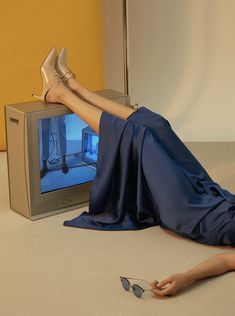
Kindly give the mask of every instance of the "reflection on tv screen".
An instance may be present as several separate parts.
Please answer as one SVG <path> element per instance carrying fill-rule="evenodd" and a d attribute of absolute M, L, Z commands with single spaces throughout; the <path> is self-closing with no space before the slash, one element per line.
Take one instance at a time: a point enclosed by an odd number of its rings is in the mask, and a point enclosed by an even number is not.
<path fill-rule="evenodd" d="M 40 181 L 41 193 L 44 193 L 76 185 L 93 181 L 96 174 L 96 167 L 98 151 L 99 136 L 82 120 L 75 114 L 70 114 L 62 116 L 57 116 L 38 120 L 39 142 L 40 166 Z"/>

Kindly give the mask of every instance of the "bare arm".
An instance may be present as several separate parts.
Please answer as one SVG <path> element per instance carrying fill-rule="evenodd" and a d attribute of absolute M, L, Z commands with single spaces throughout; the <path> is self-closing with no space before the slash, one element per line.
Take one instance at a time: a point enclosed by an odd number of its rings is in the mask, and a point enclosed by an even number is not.
<path fill-rule="evenodd" d="M 211 257 L 189 270 L 184 273 L 177 273 L 168 277 L 159 283 L 155 280 L 152 284 L 153 288 L 152 287 L 152 292 L 158 295 L 164 296 L 165 295 L 172 295 L 181 289 L 201 279 L 208 277 L 222 274 L 228 271 L 235 270 L 235 253 L 228 254 L 217 254 Z"/>

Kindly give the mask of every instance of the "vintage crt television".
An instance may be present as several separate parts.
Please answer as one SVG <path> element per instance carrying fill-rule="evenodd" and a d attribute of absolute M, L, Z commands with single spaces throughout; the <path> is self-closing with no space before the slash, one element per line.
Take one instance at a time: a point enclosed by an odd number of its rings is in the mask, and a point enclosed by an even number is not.
<path fill-rule="evenodd" d="M 61 104 L 51 104 L 38 101 L 32 101 L 5 106 L 5 117 L 7 137 L 7 154 L 9 187 L 10 205 L 12 209 L 30 219 L 34 220 L 76 208 L 88 205 L 89 199 L 89 191 L 96 174 L 96 166 L 98 151 L 99 136 L 77 115 L 71 112 L 68 108 Z M 101 95 L 114 100 L 125 105 L 129 106 L 129 96 L 110 89 L 94 91 Z"/>

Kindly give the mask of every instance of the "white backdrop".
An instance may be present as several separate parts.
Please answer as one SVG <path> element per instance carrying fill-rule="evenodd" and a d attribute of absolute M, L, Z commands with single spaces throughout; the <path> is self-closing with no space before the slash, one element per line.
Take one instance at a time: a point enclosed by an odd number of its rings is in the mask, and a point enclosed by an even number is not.
<path fill-rule="evenodd" d="M 129 83 L 131 100 L 131 104 L 138 103 L 144 105 L 166 117 L 183 141 L 235 141 L 235 0 L 127 0 L 128 4 L 129 54 Z"/>

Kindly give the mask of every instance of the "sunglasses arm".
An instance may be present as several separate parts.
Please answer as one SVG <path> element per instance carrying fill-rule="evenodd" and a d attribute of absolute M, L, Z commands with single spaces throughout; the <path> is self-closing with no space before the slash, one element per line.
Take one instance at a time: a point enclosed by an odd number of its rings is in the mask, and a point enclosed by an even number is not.
<path fill-rule="evenodd" d="M 119 278 L 131 279 L 129 280 L 143 281 L 148 283 L 151 287 L 152 289 L 152 284 L 148 281 L 144 279 L 133 278 L 127 277 L 122 277 L 122 276 Z"/>

